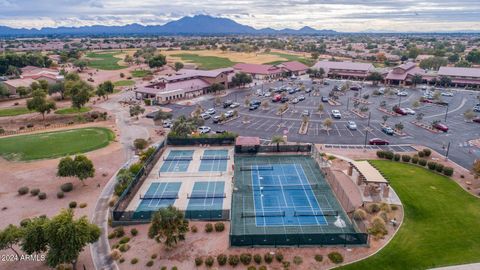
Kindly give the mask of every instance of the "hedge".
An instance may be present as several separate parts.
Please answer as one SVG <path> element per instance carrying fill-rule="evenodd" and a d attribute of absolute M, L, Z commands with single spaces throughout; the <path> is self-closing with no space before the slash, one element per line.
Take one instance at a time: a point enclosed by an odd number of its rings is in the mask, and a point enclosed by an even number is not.
<path fill-rule="evenodd" d="M 384 155 L 386 159 L 392 160 L 394 156 L 394 153 L 390 151 L 385 151 Z"/>
<path fill-rule="evenodd" d="M 327 255 L 328 257 L 333 263 L 338 264 L 343 262 L 343 256 L 338 252 L 332 252 Z"/>
<path fill-rule="evenodd" d="M 444 167 L 443 170 L 443 174 L 447 176 L 452 176 L 454 171 L 455 170 L 451 167 Z"/>
<path fill-rule="evenodd" d="M 432 170 L 436 170 L 435 169 L 437 165 L 437 163 L 432 161 L 429 161 L 427 164 L 428 169 Z"/>
<path fill-rule="evenodd" d="M 425 148 L 424 150 L 423 148 L 423 152 L 425 156 L 425 157 L 429 157 L 431 154 L 431 150 L 427 148 Z"/>
<path fill-rule="evenodd" d="M 417 164 L 419 160 L 418 156 L 416 155 L 412 157 L 411 161 L 413 164 Z"/>
<path fill-rule="evenodd" d="M 380 150 L 376 152 L 377 157 L 380 158 L 384 158 L 385 156 L 385 152 L 382 150 Z"/>
<path fill-rule="evenodd" d="M 437 163 L 436 166 L 435 170 L 440 173 L 443 172 L 444 166 L 443 164 Z"/>
<path fill-rule="evenodd" d="M 401 156 L 399 155 L 401 154 L 394 154 L 394 161 L 399 161 Z"/>
<path fill-rule="evenodd" d="M 427 160 L 423 159 L 419 159 L 418 164 L 422 166 L 425 166 L 427 164 Z"/>
<path fill-rule="evenodd" d="M 409 155 L 402 155 L 402 161 L 405 162 L 410 162 L 411 158 Z"/>

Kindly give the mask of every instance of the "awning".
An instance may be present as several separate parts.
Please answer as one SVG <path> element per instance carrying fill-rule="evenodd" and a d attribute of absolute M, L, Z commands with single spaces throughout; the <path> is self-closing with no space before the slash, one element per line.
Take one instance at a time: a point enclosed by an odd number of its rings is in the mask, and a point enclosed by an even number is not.
<path fill-rule="evenodd" d="M 370 183 L 388 183 L 388 179 L 387 181 L 380 172 L 367 161 L 354 161 L 350 163 L 363 177 L 365 182 Z"/>

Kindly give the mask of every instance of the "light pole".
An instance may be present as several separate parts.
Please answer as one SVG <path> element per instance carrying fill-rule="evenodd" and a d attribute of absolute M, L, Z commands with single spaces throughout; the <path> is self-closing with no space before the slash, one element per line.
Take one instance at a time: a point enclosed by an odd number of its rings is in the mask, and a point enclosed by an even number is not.
<path fill-rule="evenodd" d="M 369 112 L 368 119 L 367 127 L 371 127 L 370 126 L 371 112 Z"/>
<path fill-rule="evenodd" d="M 365 135 L 364 146 L 364 151 L 366 151 L 366 147 L 368 135 L 368 130 L 366 127 L 365 131 Z"/>
<path fill-rule="evenodd" d="M 350 97 L 348 97 L 347 102 L 347 106 L 346 110 L 348 111 L 349 109 L 349 105 Z"/>
<path fill-rule="evenodd" d="M 402 96 L 400 94 L 399 97 L 399 101 L 398 106 L 400 107 L 401 100 Z"/>
<path fill-rule="evenodd" d="M 447 161 L 448 159 L 449 152 L 450 146 L 450 142 L 449 140 L 447 147 L 445 158 Z"/>
<path fill-rule="evenodd" d="M 448 114 L 449 108 L 449 104 L 447 104 L 445 115 L 444 121 L 445 121 L 446 123 Z"/>

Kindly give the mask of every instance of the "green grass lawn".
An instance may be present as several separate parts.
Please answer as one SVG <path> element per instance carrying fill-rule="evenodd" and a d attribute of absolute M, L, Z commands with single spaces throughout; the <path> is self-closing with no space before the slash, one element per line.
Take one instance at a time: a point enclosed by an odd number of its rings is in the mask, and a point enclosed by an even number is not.
<path fill-rule="evenodd" d="M 130 72 L 133 78 L 134 77 L 142 78 L 147 76 L 152 75 L 152 71 L 148 70 L 135 70 Z"/>
<path fill-rule="evenodd" d="M 30 111 L 25 107 L 16 107 L 14 108 L 10 108 L 0 109 L 0 117 L 4 117 L 20 115 L 25 114 L 32 113 L 32 111 Z"/>
<path fill-rule="evenodd" d="M 312 66 L 314 63 L 315 62 L 311 59 L 308 59 L 301 56 L 289 54 L 282 53 L 276 52 L 270 52 L 267 54 L 274 55 L 287 59 L 284 61 L 280 60 L 266 63 L 264 64 L 276 65 L 284 62 L 293 61 L 297 61 L 302 63 L 308 66 Z"/>
<path fill-rule="evenodd" d="M 89 111 L 92 109 L 89 107 L 83 107 L 79 110 L 80 109 L 69 107 L 71 108 L 65 108 L 59 109 L 55 111 L 55 114 L 65 115 L 69 114 L 73 114 L 84 113 Z"/>
<path fill-rule="evenodd" d="M 178 57 L 185 61 L 197 64 L 198 65 L 200 69 L 208 70 L 221 68 L 230 67 L 236 64 L 236 62 L 234 62 L 227 58 L 222 57 L 210 56 L 202 56 L 195 54 L 181 53 L 183 54 L 175 54 L 171 55 L 174 57 Z"/>
<path fill-rule="evenodd" d="M 423 269 L 451 265 L 480 262 L 480 200 L 474 197 L 462 189 L 452 180 L 419 167 L 390 161 L 373 161 L 374 165 L 390 180 L 391 185 L 401 199 L 405 209 L 405 220 L 399 231 L 388 245 L 377 254 L 360 262 L 338 268 L 343 270 L 392 269 L 390 270 Z"/>
<path fill-rule="evenodd" d="M 114 138 L 114 133 L 110 130 L 106 128 L 94 127 L 89 128 L 84 128 L 60 131 L 8 137 L 0 139 L 0 155 L 6 159 L 15 161 L 18 160 L 24 161 L 42 159 L 47 159 L 91 151 L 107 146 Z"/>
<path fill-rule="evenodd" d="M 86 54 L 86 57 L 90 58 L 88 66 L 91 68 L 103 70 L 117 70 L 122 69 L 127 67 L 125 66 L 120 66 L 118 63 L 121 59 L 114 56 L 120 53 L 118 51 L 114 51 L 112 52 L 91 52 Z"/>
<path fill-rule="evenodd" d="M 122 80 L 114 82 L 114 86 L 116 87 L 120 87 L 131 86 L 135 84 L 135 81 L 129 80 Z"/>

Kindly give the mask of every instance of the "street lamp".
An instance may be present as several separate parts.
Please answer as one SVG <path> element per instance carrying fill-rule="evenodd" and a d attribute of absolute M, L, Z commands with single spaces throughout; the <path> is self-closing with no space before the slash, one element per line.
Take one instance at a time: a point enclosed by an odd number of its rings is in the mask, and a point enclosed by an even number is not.
<path fill-rule="evenodd" d="M 447 117 L 449 109 L 449 104 L 447 104 L 446 109 L 444 121 L 446 122 L 447 121 Z"/>
<path fill-rule="evenodd" d="M 448 159 L 448 158 L 450 146 L 451 143 L 449 141 L 447 147 L 445 158 L 447 161 Z"/>

